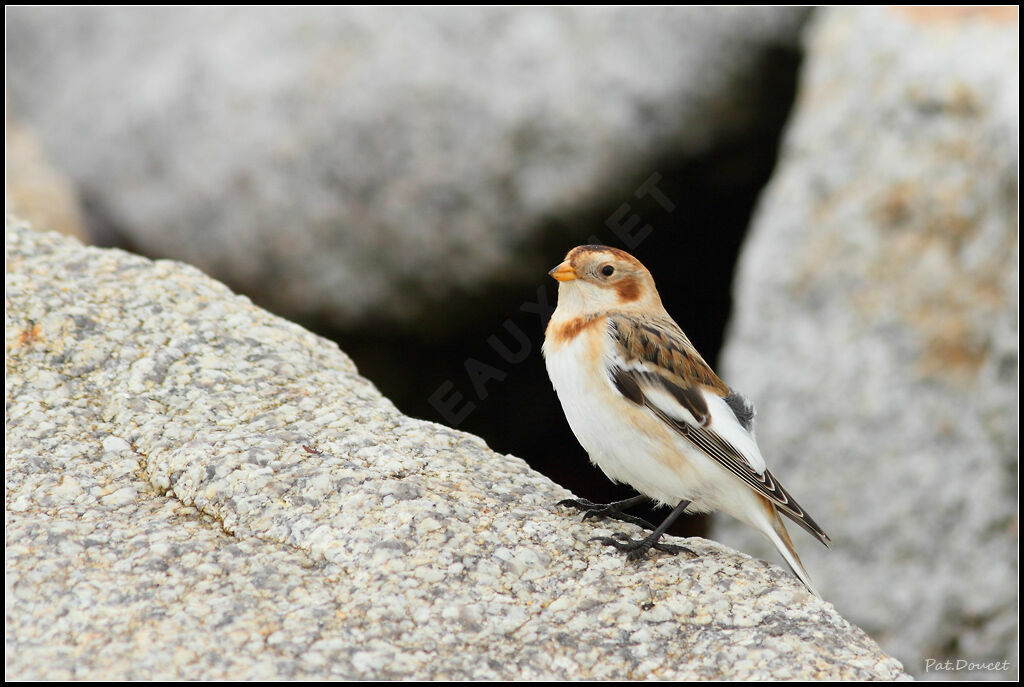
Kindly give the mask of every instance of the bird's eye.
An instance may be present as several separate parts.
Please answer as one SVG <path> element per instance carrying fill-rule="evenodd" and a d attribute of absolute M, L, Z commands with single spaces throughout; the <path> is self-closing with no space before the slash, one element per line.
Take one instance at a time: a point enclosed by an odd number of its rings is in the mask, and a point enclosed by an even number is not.
<path fill-rule="evenodd" d="M 614 267 L 610 265 L 607 265 L 602 268 L 601 272 L 605 277 L 609 277 L 615 272 Z"/>

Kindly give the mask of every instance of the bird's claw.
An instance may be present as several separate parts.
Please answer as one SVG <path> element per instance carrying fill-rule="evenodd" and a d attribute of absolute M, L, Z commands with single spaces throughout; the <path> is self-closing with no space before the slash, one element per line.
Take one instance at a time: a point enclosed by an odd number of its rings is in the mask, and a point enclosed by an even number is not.
<path fill-rule="evenodd" d="M 662 542 L 648 538 L 642 539 L 633 539 L 622 533 L 616 533 L 608 537 L 593 537 L 588 541 L 597 541 L 615 548 L 621 552 L 626 553 L 628 560 L 637 561 L 644 557 L 648 550 L 652 549 L 672 554 L 687 553 L 697 557 L 697 553 L 686 547 Z"/>
<path fill-rule="evenodd" d="M 558 506 L 568 506 L 580 509 L 585 509 L 595 507 L 601 504 L 596 504 L 585 499 L 564 499 L 555 504 Z"/>
<path fill-rule="evenodd" d="M 584 521 L 591 518 L 609 518 L 633 524 L 652 531 L 656 529 L 654 525 L 644 519 L 621 512 L 622 505 L 617 503 L 607 504 L 595 503 L 585 499 L 565 499 L 558 502 L 557 506 L 566 506 L 586 511 L 583 516 Z"/>

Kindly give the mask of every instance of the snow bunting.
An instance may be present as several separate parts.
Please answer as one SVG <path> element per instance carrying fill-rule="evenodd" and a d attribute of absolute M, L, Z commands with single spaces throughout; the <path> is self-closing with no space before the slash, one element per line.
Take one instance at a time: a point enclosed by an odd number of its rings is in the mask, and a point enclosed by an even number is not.
<path fill-rule="evenodd" d="M 729 387 L 715 374 L 664 308 L 649 271 L 631 255 L 612 247 L 590 245 L 576 247 L 549 274 L 559 281 L 557 306 L 547 327 L 543 349 L 547 369 L 571 429 L 592 460 L 613 481 L 627 483 L 644 495 L 606 505 L 571 499 L 559 503 L 586 510 L 585 517 L 610 517 L 652 528 L 652 534 L 636 541 L 623 534 L 594 538 L 625 553 L 635 561 L 652 548 L 673 553 L 688 549 L 658 541 L 671 524 L 684 512 L 724 511 L 760 531 L 772 542 L 798 578 L 819 597 L 796 552 L 779 513 L 785 514 L 828 547 L 830 538 L 796 502 L 768 470 L 753 434 L 754 405 Z M 647 498 L 674 509 L 658 528 L 620 511 Z"/>

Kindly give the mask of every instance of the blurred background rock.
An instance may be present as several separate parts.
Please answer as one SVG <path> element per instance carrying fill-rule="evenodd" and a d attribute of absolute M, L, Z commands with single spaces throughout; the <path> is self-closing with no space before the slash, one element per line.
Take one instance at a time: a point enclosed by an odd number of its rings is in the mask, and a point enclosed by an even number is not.
<path fill-rule="evenodd" d="M 775 472 L 832 536 L 836 546 L 829 552 L 800 534 L 801 556 L 825 595 L 921 677 L 1015 678 L 1018 670 L 1018 468 L 1019 244 L 1017 227 L 1019 118 L 1017 9 L 918 8 L 902 10 L 837 10 L 819 14 L 810 25 L 798 99 L 776 172 L 758 207 L 737 271 L 737 304 L 722 362 L 725 379 L 760 402 L 759 441 Z M 766 558 L 772 549 L 724 518 L 716 521 L 726 539 Z M 1008 668 L 924 672 L 926 659 L 996 663 L 1009 659 Z"/>
<path fill-rule="evenodd" d="M 287 8 L 22 8 L 6 11 L 9 114 L 33 129 L 58 171 L 72 180 L 92 242 L 190 262 L 269 308 L 337 340 L 365 374 L 406 413 L 460 426 L 591 499 L 608 500 L 631 493 L 607 484 L 572 438 L 543 369 L 539 346 L 555 288 L 545 274 L 573 244 L 596 241 L 630 249 L 653 270 L 667 307 L 714 365 L 732 307 L 733 271 L 755 202 L 771 173 L 800 77 L 800 112 L 789 135 L 781 173 L 761 205 L 738 280 L 739 308 L 724 369 L 727 380 L 759 402 L 761 442 L 779 476 L 837 540 L 832 553 L 798 542 L 827 597 L 920 676 L 925 658 L 1016 659 L 1016 596 L 1017 154 L 1017 10 L 833 10 L 817 12 L 802 78 L 803 30 L 810 12 L 801 8 Z M 724 523 L 724 541 L 755 547 Z M 8 185 L 15 136 L 8 121 Z"/>
<path fill-rule="evenodd" d="M 81 210 L 75 189 L 66 177 L 58 171 L 46 157 L 39 141 L 30 129 L 7 116 L 5 120 L 5 214 L 15 214 L 27 220 L 34 226 L 72 236 L 83 241 L 88 241 Z"/>

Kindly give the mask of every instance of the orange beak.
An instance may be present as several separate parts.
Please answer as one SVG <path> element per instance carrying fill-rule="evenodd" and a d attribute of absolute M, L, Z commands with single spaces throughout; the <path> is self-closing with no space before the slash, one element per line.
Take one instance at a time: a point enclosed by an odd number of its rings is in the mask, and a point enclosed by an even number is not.
<path fill-rule="evenodd" d="M 563 282 L 576 280 L 577 276 L 574 270 L 568 261 L 564 261 L 549 272 L 549 275 L 559 282 Z"/>

